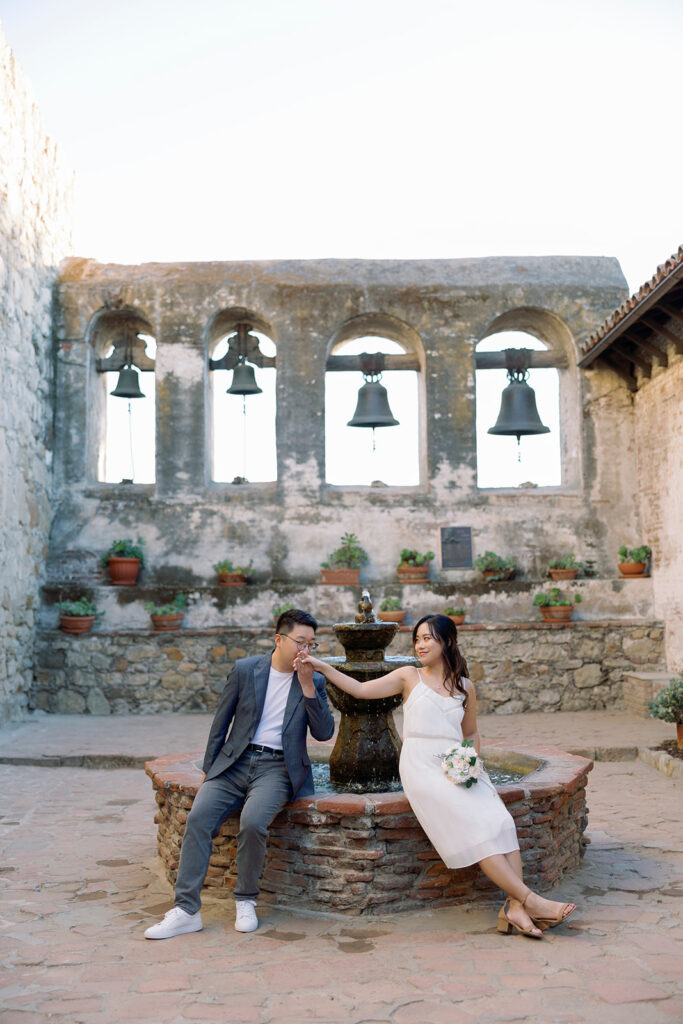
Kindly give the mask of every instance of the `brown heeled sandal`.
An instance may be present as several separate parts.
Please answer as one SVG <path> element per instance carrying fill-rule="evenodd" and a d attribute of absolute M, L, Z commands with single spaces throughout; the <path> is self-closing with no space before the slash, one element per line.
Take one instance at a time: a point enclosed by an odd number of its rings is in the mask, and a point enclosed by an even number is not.
<path fill-rule="evenodd" d="M 511 934 L 515 930 L 521 934 L 534 939 L 541 939 L 543 934 L 537 934 L 531 928 L 525 929 L 510 920 L 507 916 L 507 909 L 512 901 L 508 897 L 500 910 L 498 917 L 497 930 L 504 934 Z M 521 902 L 523 908 L 530 893 L 529 889 L 526 895 Z M 542 932 L 544 929 L 535 921 L 532 923 Z"/>
<path fill-rule="evenodd" d="M 558 915 L 554 918 L 532 918 L 535 924 L 542 930 L 557 926 L 567 920 L 577 907 L 570 903 L 564 903 L 560 908 Z M 567 907 L 571 907 L 568 913 L 564 914 Z"/>

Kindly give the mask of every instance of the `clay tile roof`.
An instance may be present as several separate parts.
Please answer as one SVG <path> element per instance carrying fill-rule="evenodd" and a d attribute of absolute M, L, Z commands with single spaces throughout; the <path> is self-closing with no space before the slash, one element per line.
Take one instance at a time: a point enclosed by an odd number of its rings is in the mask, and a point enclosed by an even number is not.
<path fill-rule="evenodd" d="M 595 333 L 580 347 L 584 358 L 613 330 L 649 296 L 657 289 L 675 272 L 683 267 L 683 245 L 681 245 L 675 253 L 663 263 L 659 265 L 653 277 L 642 285 L 638 291 L 627 299 L 612 313 Z"/>

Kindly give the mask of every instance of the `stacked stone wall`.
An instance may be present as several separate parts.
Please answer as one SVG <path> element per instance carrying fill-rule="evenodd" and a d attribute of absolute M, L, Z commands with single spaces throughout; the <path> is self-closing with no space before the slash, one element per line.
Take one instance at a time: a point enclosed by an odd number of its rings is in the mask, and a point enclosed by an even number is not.
<path fill-rule="evenodd" d="M 32 674 L 34 617 L 40 604 L 40 593 L 50 522 L 53 368 L 51 319 L 52 289 L 60 260 L 69 254 L 71 241 L 71 182 L 62 167 L 56 148 L 46 135 L 27 83 L 0 30 L 0 337 L 2 345 L 2 384 L 0 398 L 0 723 L 21 715 L 26 706 Z"/>
<path fill-rule="evenodd" d="M 54 630 L 39 635 L 32 706 L 49 712 L 115 714 L 178 711 L 212 711 L 236 658 L 272 650 L 272 629 L 223 629 L 198 631 L 186 630 L 163 634 L 139 631 L 91 634 L 77 638 Z M 564 711 L 621 706 L 624 674 L 644 669 L 655 670 L 664 667 L 663 627 L 658 623 L 579 622 L 560 627 L 537 623 L 461 627 L 460 642 L 468 660 L 470 674 L 477 687 L 480 712 Z M 318 632 L 321 657 L 344 655 L 328 628 Z M 387 654 L 412 654 L 410 629 L 399 632 Z"/>

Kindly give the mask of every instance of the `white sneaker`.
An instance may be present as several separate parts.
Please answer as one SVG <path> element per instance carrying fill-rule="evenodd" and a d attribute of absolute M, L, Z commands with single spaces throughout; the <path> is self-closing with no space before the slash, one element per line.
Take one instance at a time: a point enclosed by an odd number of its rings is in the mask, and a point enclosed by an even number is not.
<path fill-rule="evenodd" d="M 186 933 L 202 930 L 203 926 L 200 913 L 190 914 L 179 907 L 174 907 L 165 914 L 163 920 L 147 929 L 143 935 L 148 939 L 163 939 Z"/>
<path fill-rule="evenodd" d="M 244 932 L 251 932 L 257 929 L 259 923 L 255 911 L 255 902 L 251 900 L 240 900 L 235 903 L 236 909 L 235 931 Z"/>

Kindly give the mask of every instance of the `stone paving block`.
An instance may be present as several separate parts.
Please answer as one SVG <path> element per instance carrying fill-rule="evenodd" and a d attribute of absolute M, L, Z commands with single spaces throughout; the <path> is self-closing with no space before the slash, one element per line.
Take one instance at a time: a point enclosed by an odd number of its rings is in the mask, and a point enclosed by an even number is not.
<path fill-rule="evenodd" d="M 617 1004 L 641 1002 L 647 1002 L 669 998 L 670 992 L 641 979 L 624 976 L 617 980 L 608 980 L 596 982 L 588 982 L 587 988 L 604 1001 L 613 1004 Z"/>

